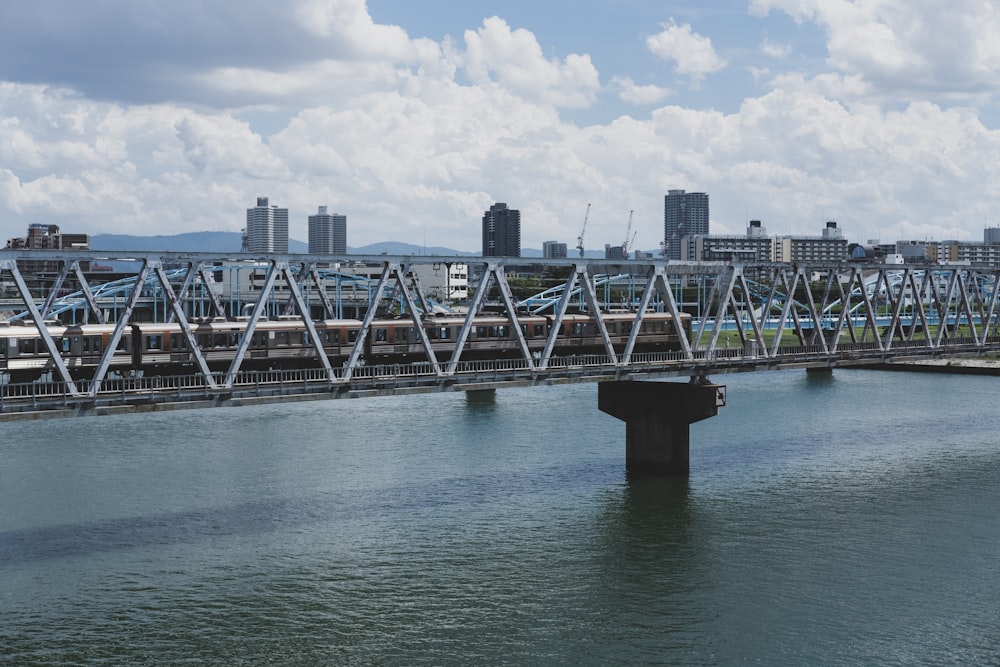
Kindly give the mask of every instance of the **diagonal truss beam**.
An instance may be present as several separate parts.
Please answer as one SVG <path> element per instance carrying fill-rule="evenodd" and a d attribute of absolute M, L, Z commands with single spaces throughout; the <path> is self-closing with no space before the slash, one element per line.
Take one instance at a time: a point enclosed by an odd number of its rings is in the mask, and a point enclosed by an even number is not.
<path fill-rule="evenodd" d="M 74 260 L 70 262 L 63 262 L 56 279 L 52 286 L 40 312 L 43 318 L 48 316 L 69 273 L 73 273 L 79 285 L 81 291 L 90 311 L 94 316 L 98 324 L 105 324 L 103 313 L 97 303 L 92 290 L 80 266 L 80 260 Z"/>
<path fill-rule="evenodd" d="M 49 356 L 62 380 L 66 385 L 70 395 L 79 396 L 80 392 L 73 380 L 57 346 L 49 331 L 39 310 L 14 260 L 2 260 L 0 264 L 0 271 L 5 270 L 10 272 L 19 294 L 32 317 L 34 327 L 38 332 Z"/>

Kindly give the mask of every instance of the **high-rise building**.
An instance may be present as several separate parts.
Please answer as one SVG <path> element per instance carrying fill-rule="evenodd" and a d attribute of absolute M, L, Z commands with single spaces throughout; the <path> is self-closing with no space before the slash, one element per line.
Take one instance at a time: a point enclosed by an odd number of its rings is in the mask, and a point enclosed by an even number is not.
<path fill-rule="evenodd" d="M 328 206 L 319 206 L 317 214 L 308 216 L 308 252 L 314 254 L 343 255 L 347 253 L 347 222 L 346 215 L 335 213 L 328 213 Z"/>
<path fill-rule="evenodd" d="M 28 227 L 26 237 L 16 237 L 7 240 L 6 248 L 11 249 L 42 250 L 78 250 L 85 251 L 90 250 L 88 234 L 71 234 L 61 233 L 58 225 L 41 223 L 31 223 Z M 20 270 L 26 273 L 49 272 L 59 270 L 58 262 L 47 260 L 18 260 L 17 264 Z M 83 261 L 79 263 L 82 270 L 89 271 L 91 266 L 89 261 Z"/>
<path fill-rule="evenodd" d="M 265 252 L 288 253 L 288 209 L 269 205 L 268 197 L 257 197 L 257 207 L 247 209 L 246 230 L 245 229 L 246 241 L 245 246 L 247 252 Z"/>
<path fill-rule="evenodd" d="M 665 254 L 667 258 L 679 260 L 681 256 L 681 247 L 684 237 L 709 234 L 709 197 L 707 193 L 693 192 L 689 193 L 684 190 L 670 190 L 665 197 L 664 214 L 664 231 Z"/>
<path fill-rule="evenodd" d="M 545 241 L 543 244 L 543 258 L 567 258 L 567 244 L 554 241 Z"/>
<path fill-rule="evenodd" d="M 483 249 L 483 257 L 521 257 L 520 228 L 520 210 L 510 209 L 506 203 L 495 203 L 484 214 L 482 221 Z"/>

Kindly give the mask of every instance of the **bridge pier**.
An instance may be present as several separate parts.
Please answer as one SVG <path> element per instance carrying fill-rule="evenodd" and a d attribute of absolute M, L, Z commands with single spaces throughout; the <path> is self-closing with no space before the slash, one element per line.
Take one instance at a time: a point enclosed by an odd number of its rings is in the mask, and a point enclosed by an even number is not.
<path fill-rule="evenodd" d="M 599 384 L 598 397 L 600 410 L 626 422 L 626 473 L 631 478 L 657 476 L 687 476 L 690 471 L 690 424 L 717 415 L 725 400 L 725 387 L 709 383 L 703 380 L 689 383 L 626 381 L 603 382 Z"/>

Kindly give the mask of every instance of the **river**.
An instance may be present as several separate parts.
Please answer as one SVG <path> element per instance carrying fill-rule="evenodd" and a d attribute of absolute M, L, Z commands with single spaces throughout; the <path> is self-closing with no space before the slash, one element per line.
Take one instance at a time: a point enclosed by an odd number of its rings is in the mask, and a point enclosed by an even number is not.
<path fill-rule="evenodd" d="M 728 386 L 728 404 L 717 417 L 692 425 L 691 478 L 627 482 L 624 467 L 624 423 L 598 412 L 596 384 L 502 390 L 491 396 L 445 394 L 0 424 L 0 664 L 331 664 L 507 664 L 828 665 L 999 664 L 1000 658 L 1000 413 L 995 408 L 996 378 L 838 369 L 828 375 L 789 371 L 712 377 Z"/>

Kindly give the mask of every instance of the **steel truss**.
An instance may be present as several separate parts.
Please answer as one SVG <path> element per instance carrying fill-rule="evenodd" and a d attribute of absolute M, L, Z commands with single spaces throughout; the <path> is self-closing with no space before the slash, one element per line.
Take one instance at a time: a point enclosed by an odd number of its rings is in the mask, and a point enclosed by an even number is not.
<path fill-rule="evenodd" d="M 118 387 L 127 378 L 107 378 L 111 359 L 144 291 L 160 290 L 170 308 L 168 320 L 177 323 L 198 367 L 201 389 L 213 396 L 229 395 L 246 382 L 242 366 L 255 331 L 270 306 L 280 298 L 284 315 L 301 317 L 317 360 L 310 382 L 322 382 L 332 391 L 344 391 L 370 380 L 372 363 L 364 358 L 364 342 L 375 319 L 385 317 L 387 300 L 400 304 L 398 317 L 412 323 L 425 357 L 413 366 L 396 372 L 421 377 L 440 387 L 452 384 L 471 367 L 462 359 L 478 316 L 489 311 L 506 318 L 518 355 L 502 363 L 518 377 L 539 380 L 568 365 L 557 353 L 566 317 L 583 313 L 590 318 L 604 352 L 598 365 L 616 377 L 676 370 L 693 376 L 726 371 L 738 361 L 744 370 L 800 363 L 805 352 L 813 365 L 832 365 L 860 358 L 885 362 L 897 357 L 934 357 L 946 354 L 984 354 L 999 349 L 997 298 L 1000 288 L 1000 269 L 959 266 L 924 266 L 677 263 L 661 261 L 541 260 L 460 257 L 356 256 L 337 258 L 305 255 L 223 256 L 213 254 L 49 253 L 34 251 L 0 251 L 0 273 L 13 285 L 24 311 L 25 326 L 37 329 L 52 365 L 51 381 L 59 382 L 66 397 L 90 401 Z M 117 289 L 127 297 L 124 307 L 115 309 L 114 331 L 92 378 L 76 383 L 45 323 L 66 280 L 75 280 L 95 322 L 104 323 L 109 309 L 101 307 L 102 286 L 92 287 L 80 267 L 82 261 L 127 260 L 141 266 L 132 280 L 120 281 Z M 226 318 L 219 287 L 207 274 L 224 264 L 266 267 L 266 277 L 252 308 L 233 358 L 226 372 L 211 372 L 188 315 L 195 310 Z M 346 362 L 330 363 L 311 312 L 321 310 L 323 319 L 333 319 L 342 311 L 327 292 L 317 266 L 339 261 L 382 267 Z M 424 316 L 432 309 L 418 278 L 420 264 L 465 263 L 480 277 L 453 345 L 442 363 L 424 325 Z M 516 301 L 506 271 L 512 265 L 522 271 L 531 265 L 569 269 L 565 283 L 545 296 L 550 305 L 549 330 L 543 349 L 529 350 L 520 319 L 538 312 L 536 300 Z M 635 353 L 645 318 L 652 312 L 668 312 L 678 350 L 662 356 L 658 367 L 649 354 Z M 623 310 L 607 306 L 613 299 L 598 299 L 598 289 L 610 290 L 607 276 L 615 276 L 633 323 L 626 343 L 614 343 L 602 315 Z M 17 261 L 46 260 L 62 266 L 45 293 L 30 289 Z M 480 373 L 489 374 L 488 362 L 479 362 Z M 287 297 L 277 295 L 279 283 L 288 291 Z M 693 314 L 690 327 L 683 326 L 685 316 Z"/>

